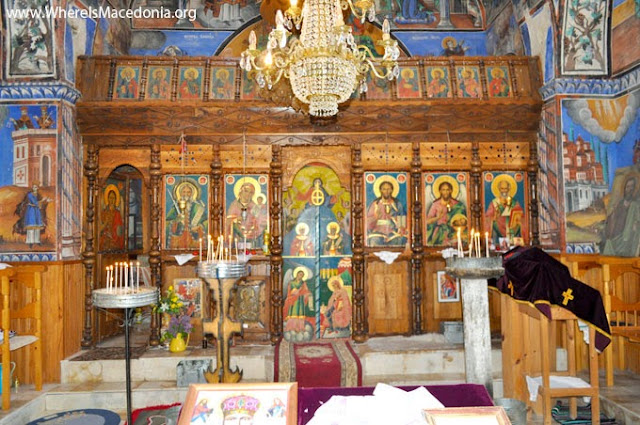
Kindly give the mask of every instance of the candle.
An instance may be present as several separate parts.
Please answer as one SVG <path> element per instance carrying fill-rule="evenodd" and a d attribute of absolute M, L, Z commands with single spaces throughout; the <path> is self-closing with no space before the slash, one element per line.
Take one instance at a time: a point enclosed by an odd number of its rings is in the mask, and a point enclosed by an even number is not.
<path fill-rule="evenodd" d="M 489 236 L 488 232 L 485 232 L 485 236 L 486 254 L 487 259 L 489 256 Z"/>
<path fill-rule="evenodd" d="M 109 266 L 110 270 L 109 287 L 111 292 L 113 290 L 114 280 L 113 271 L 114 273 L 113 266 Z"/>
<path fill-rule="evenodd" d="M 124 281 L 123 290 L 128 287 L 128 278 L 129 280 L 128 274 L 129 276 L 128 269 L 128 264 L 127 262 L 123 262 L 124 269 L 123 267 L 124 275 Z"/>
<path fill-rule="evenodd" d="M 139 260 L 136 264 L 136 286 L 139 291 L 139 277 L 140 263 Z"/>
<path fill-rule="evenodd" d="M 202 262 L 202 238 L 199 238 L 199 262 Z"/>
<path fill-rule="evenodd" d="M 480 233 L 479 231 L 475 233 L 476 239 L 476 256 L 479 258 L 481 256 L 480 241 Z"/>
<path fill-rule="evenodd" d="M 461 232 L 461 228 L 458 228 L 457 233 L 457 245 L 458 255 L 462 255 L 461 251 L 462 251 Z"/>
<path fill-rule="evenodd" d="M 130 280 L 130 284 L 133 289 L 134 286 L 134 266 L 132 261 L 130 261 L 129 266 Z"/>
<path fill-rule="evenodd" d="M 110 275 L 109 266 L 106 266 L 106 285 L 105 285 L 107 289 L 109 289 Z"/>
<path fill-rule="evenodd" d="M 235 251 L 236 259 L 237 261 L 238 259 L 238 251 L 237 242 L 237 238 L 234 238 Z"/>
<path fill-rule="evenodd" d="M 472 228 L 470 233 L 469 240 L 469 250 L 468 254 L 470 258 L 472 255 L 474 237 L 474 233 L 475 233 L 474 229 Z"/>
<path fill-rule="evenodd" d="M 119 269 L 117 261 L 115 264 L 115 285 L 114 289 L 118 288 L 119 284 Z"/>

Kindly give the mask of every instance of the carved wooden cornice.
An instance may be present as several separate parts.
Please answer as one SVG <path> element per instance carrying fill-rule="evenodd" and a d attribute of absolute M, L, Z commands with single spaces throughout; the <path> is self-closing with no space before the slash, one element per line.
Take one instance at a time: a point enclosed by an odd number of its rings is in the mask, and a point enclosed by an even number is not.
<path fill-rule="evenodd" d="M 451 142 L 477 142 L 505 140 L 504 132 L 522 140 L 518 134 L 537 132 L 543 102 L 538 93 L 540 79 L 537 59 L 524 57 L 478 58 L 414 58 L 401 60 L 401 68 L 410 68 L 420 75 L 420 97 L 400 99 L 396 81 L 388 84 L 385 100 L 368 93 L 343 105 L 338 116 L 327 120 L 311 120 L 309 116 L 267 100 L 245 98 L 241 86 L 240 70 L 234 60 L 215 58 L 197 58 L 175 59 L 135 57 L 92 57 L 81 59 L 79 86 L 84 96 L 77 104 L 77 121 L 85 142 L 102 146 L 128 146 L 171 143 L 184 131 L 191 144 L 241 144 L 243 131 L 253 143 L 285 145 L 330 145 L 364 143 L 388 134 L 390 141 L 407 143 L 442 140 L 444 133 Z M 236 72 L 236 84 L 228 100 L 210 99 L 207 89 L 198 100 L 178 100 L 175 95 L 178 70 L 188 66 L 198 66 L 203 70 L 204 87 L 208 88 L 216 68 L 225 67 Z M 173 73 L 171 98 L 166 100 L 145 99 L 146 73 L 151 65 L 171 67 Z M 115 99 L 113 91 L 118 69 L 125 66 L 141 69 L 140 92 L 138 99 Z M 478 70 L 483 89 L 481 98 L 464 98 L 455 87 L 455 73 L 463 67 L 473 67 Z M 436 67 L 446 68 L 451 77 L 450 98 L 434 98 L 427 95 L 427 75 Z M 510 97 L 492 97 L 488 94 L 486 74 L 494 65 L 510 71 Z"/>

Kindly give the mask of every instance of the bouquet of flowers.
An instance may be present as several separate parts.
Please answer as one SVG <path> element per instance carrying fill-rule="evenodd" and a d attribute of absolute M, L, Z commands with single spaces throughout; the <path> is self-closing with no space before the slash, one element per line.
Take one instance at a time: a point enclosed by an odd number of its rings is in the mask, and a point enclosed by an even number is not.
<path fill-rule="evenodd" d="M 191 317 L 193 306 L 187 306 L 179 297 L 175 291 L 174 287 L 170 286 L 167 290 L 165 295 L 160 298 L 160 302 L 155 307 L 155 311 L 162 313 L 169 318 L 168 324 L 164 324 L 166 328 L 162 335 L 162 340 L 170 340 L 177 337 L 179 333 L 186 339 L 192 328 Z"/>

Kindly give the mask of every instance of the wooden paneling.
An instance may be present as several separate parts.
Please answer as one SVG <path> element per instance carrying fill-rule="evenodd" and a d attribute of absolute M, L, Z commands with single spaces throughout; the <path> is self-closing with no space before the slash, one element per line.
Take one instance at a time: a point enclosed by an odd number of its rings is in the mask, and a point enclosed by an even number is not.
<path fill-rule="evenodd" d="M 81 314 L 84 307 L 84 285 L 82 281 L 82 265 L 79 261 L 70 263 L 46 263 L 47 271 L 43 274 L 42 291 L 43 373 L 43 382 L 60 382 L 60 361 L 69 356 L 79 351 L 83 326 Z M 22 384 L 33 384 L 33 371 L 30 365 L 32 361 L 30 350 L 17 350 L 12 357 L 16 364 L 16 375 Z M 19 270 L 21 264 L 13 263 L 14 269 Z"/>
<path fill-rule="evenodd" d="M 408 333 L 410 329 L 410 316 L 409 283 L 410 279 L 409 274 L 410 264 L 405 260 L 398 259 L 390 265 L 380 261 L 368 260 L 366 271 L 366 299 L 367 297 L 369 335 L 401 334 Z"/>

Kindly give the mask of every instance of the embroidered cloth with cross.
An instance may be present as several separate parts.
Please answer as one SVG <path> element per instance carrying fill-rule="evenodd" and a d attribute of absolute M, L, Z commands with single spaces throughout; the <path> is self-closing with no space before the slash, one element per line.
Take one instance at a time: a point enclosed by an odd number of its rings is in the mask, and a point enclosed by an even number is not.
<path fill-rule="evenodd" d="M 503 255 L 503 265 L 506 273 L 496 283 L 497 289 L 517 300 L 529 302 L 535 305 L 537 309 L 550 318 L 550 305 L 557 305 L 569 310 L 596 330 L 596 349 L 601 352 L 611 341 L 610 330 L 601 295 L 597 290 L 573 278 L 566 266 L 537 247 L 516 247 Z"/>

